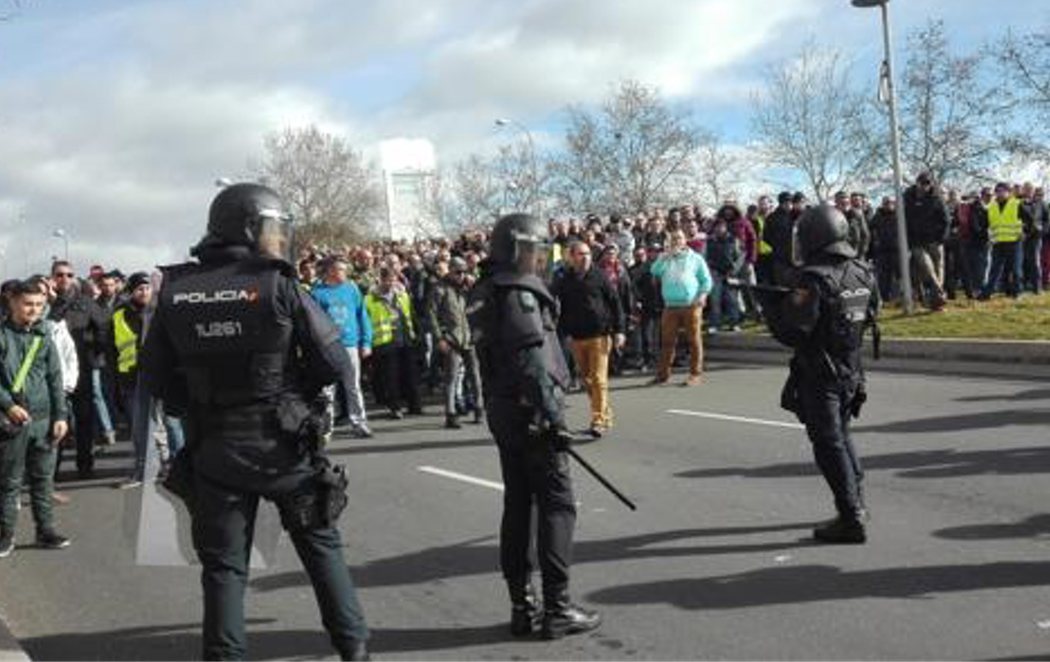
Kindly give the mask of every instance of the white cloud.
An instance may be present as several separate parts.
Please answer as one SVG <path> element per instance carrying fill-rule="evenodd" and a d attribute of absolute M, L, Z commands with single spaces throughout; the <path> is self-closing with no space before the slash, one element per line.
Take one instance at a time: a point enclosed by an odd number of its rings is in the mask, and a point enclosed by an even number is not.
<path fill-rule="evenodd" d="M 703 115 L 709 108 L 736 108 L 754 85 L 760 65 L 793 53 L 809 33 L 854 52 L 879 51 L 876 14 L 850 9 L 846 0 L 533 0 L 296 0 L 182 0 L 174 2 L 112 0 L 101 3 L 26 3 L 20 16 L 0 25 L 0 228 L 0 245 L 38 262 L 56 251 L 54 238 L 30 247 L 27 238 L 60 226 L 69 230 L 73 255 L 83 262 L 118 262 L 130 269 L 181 257 L 202 231 L 215 177 L 244 175 L 266 132 L 313 122 L 371 153 L 382 138 L 428 137 L 435 145 L 439 162 L 522 137 L 492 128 L 495 117 L 511 116 L 527 124 L 539 146 L 557 141 L 559 112 L 569 103 L 593 103 L 605 97 L 617 81 L 630 78 L 658 87 L 674 101 L 692 105 Z M 894 4 L 895 16 L 914 22 L 946 10 L 937 2 Z M 979 0 L 961 0 L 951 6 L 960 21 L 988 4 Z M 1039 0 L 1023 0 L 1014 14 L 1022 18 L 1041 6 Z M 9 222 L 24 207 L 29 224 L 20 230 Z"/>

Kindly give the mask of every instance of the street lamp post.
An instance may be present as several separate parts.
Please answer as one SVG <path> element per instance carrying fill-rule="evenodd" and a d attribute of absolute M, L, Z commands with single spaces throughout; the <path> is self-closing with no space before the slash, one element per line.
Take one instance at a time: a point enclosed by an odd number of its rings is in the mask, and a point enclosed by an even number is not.
<path fill-rule="evenodd" d="M 530 194 L 530 198 L 538 195 L 538 171 L 535 146 L 531 132 L 526 127 L 516 120 L 508 118 L 498 118 L 494 121 L 495 127 L 503 127 L 512 126 L 524 134 L 529 148 L 530 170 L 531 187 Z"/>
<path fill-rule="evenodd" d="M 882 81 L 885 86 L 890 118 L 891 145 L 894 176 L 894 185 L 896 200 L 896 215 L 898 234 L 898 249 L 902 305 L 906 314 L 911 314 L 913 310 L 912 289 L 903 194 L 903 179 L 901 169 L 899 128 L 892 63 L 890 23 L 888 11 L 888 0 L 851 0 L 852 6 L 860 8 L 880 7 L 884 41 L 884 61 L 881 73 Z"/>
<path fill-rule="evenodd" d="M 68 263 L 69 259 L 69 240 L 68 233 L 63 229 L 60 228 L 53 231 L 52 236 L 63 239 L 64 243 L 64 258 Z"/>

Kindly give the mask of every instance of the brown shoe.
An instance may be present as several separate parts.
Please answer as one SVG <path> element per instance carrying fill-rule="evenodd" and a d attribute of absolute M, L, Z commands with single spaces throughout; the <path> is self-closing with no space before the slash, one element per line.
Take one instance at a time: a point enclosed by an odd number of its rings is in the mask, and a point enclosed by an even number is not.
<path fill-rule="evenodd" d="M 665 377 L 661 377 L 657 376 L 650 380 L 646 385 L 653 386 L 662 386 L 668 383 L 669 379 Z"/>
<path fill-rule="evenodd" d="M 682 386 L 687 387 L 692 387 L 701 384 L 703 380 L 701 375 L 690 375 L 682 384 Z"/>

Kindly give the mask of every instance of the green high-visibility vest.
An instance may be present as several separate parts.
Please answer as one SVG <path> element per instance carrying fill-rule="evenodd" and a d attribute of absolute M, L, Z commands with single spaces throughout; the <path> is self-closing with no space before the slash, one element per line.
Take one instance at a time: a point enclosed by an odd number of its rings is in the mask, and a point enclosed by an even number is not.
<path fill-rule="evenodd" d="M 1020 240 L 1023 232 L 1022 223 L 1020 216 L 1020 199 L 1011 196 L 1002 207 L 997 200 L 993 200 L 988 208 L 989 226 L 990 237 L 993 243 L 1013 243 Z"/>
<path fill-rule="evenodd" d="M 138 337 L 126 320 L 126 308 L 121 308 L 113 314 L 114 335 L 117 354 L 117 371 L 122 374 L 127 374 L 133 371 L 137 364 L 137 351 Z"/>

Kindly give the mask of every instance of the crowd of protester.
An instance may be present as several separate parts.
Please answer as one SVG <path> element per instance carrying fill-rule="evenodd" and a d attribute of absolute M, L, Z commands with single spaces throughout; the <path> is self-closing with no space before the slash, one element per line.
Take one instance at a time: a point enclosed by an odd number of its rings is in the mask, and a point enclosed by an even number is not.
<path fill-rule="evenodd" d="M 550 219 L 549 286 L 562 308 L 559 325 L 574 383 L 586 391 L 591 402 L 590 432 L 598 438 L 614 424 L 607 389 L 608 377 L 629 370 L 654 370 L 653 385 L 668 384 L 674 365 L 688 366 L 685 387 L 702 383 L 702 335 L 739 331 L 745 320 L 762 320 L 761 302 L 746 285 L 792 285 L 794 275 L 793 226 L 809 202 L 802 193 L 782 192 L 774 198 L 763 195 L 749 205 L 726 199 L 712 214 L 695 204 Z M 300 282 L 340 328 L 351 367 L 327 393 L 328 434 L 341 430 L 358 439 L 373 436 L 365 404 L 366 390 L 384 414 L 394 419 L 422 414 L 426 395 L 440 395 L 445 427 L 483 421 L 483 396 L 467 318 L 469 292 L 484 270 L 489 230 L 481 228 L 450 238 L 370 241 L 355 245 L 303 247 L 296 266 Z M 25 473 L 46 534 L 50 535 L 50 512 L 43 501 L 64 503 L 69 498 L 53 490 L 51 478 L 59 473 L 64 448 L 75 454 L 77 478 L 93 478 L 95 457 L 121 435 L 133 439 L 135 461 L 121 487 L 136 487 L 144 480 L 147 445 L 155 442 L 164 461 L 182 445 L 181 427 L 137 385 L 137 351 L 142 345 L 158 277 L 95 266 L 80 275 L 68 261 L 56 260 L 49 273 L 3 284 L 5 328 L 37 324 L 12 311 L 33 291 L 43 297 L 41 321 L 60 358 L 63 401 L 52 406 L 71 422 L 55 445 L 53 462 L 7 463 L 0 470 L 0 505 L 16 504 Z M 965 194 L 943 188 L 925 173 L 903 192 L 908 260 L 917 300 L 935 312 L 960 293 L 975 300 L 1040 292 L 1050 281 L 1050 216 L 1042 187 L 1001 183 Z M 875 207 L 863 193 L 838 192 L 833 201 L 850 222 L 850 244 L 875 267 L 881 298 L 890 302 L 900 297 L 899 235 L 894 197 L 884 197 Z M 0 395 L 7 395 L 11 384 L 5 380 Z M 58 534 L 47 540 L 62 547 Z"/>

